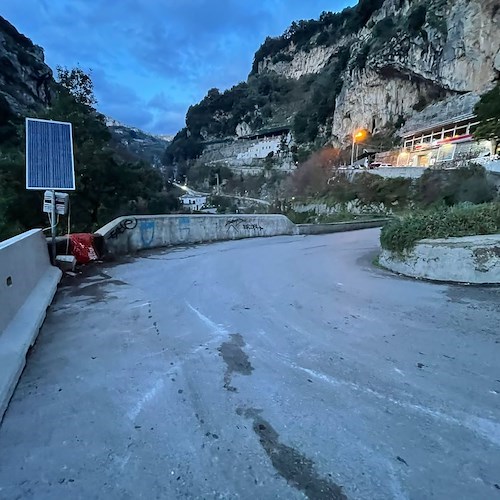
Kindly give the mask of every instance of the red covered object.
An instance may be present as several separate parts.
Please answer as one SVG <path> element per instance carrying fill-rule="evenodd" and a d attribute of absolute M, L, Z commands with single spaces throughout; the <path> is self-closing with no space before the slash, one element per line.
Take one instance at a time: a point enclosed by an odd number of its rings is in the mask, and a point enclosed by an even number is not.
<path fill-rule="evenodd" d="M 83 233 L 76 233 L 70 235 L 70 252 L 75 256 L 77 263 L 82 264 L 86 264 L 99 258 L 98 254 L 95 247 L 95 237 L 93 234 Z"/>

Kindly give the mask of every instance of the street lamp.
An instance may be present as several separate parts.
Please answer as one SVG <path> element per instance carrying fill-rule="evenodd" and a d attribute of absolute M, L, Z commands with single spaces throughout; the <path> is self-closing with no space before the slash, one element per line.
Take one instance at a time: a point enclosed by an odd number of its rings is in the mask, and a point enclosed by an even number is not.
<path fill-rule="evenodd" d="M 354 159 L 355 153 L 355 146 L 356 142 L 360 142 L 364 139 L 366 138 L 367 134 L 366 130 L 362 129 L 359 130 L 355 131 L 354 130 L 352 137 L 352 145 L 351 162 L 351 166 L 355 165 L 354 164 L 355 158 Z"/>

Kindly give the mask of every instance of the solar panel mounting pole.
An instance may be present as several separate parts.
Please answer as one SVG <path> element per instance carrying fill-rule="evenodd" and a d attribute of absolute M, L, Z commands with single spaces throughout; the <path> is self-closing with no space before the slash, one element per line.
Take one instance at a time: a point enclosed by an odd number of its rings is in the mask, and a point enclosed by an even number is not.
<path fill-rule="evenodd" d="M 51 229 L 52 243 L 51 241 L 52 253 L 52 264 L 56 266 L 56 199 L 55 190 L 52 190 L 52 212 Z"/>

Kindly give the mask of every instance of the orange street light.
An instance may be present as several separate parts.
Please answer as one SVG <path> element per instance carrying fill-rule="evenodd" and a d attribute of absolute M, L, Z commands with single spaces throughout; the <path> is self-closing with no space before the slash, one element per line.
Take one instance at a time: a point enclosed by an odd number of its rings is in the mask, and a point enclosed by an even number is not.
<path fill-rule="evenodd" d="M 354 156 L 355 144 L 360 142 L 366 138 L 368 134 L 368 132 L 364 129 L 360 129 L 358 130 L 353 132 L 352 141 L 351 165 L 352 167 L 354 164 L 355 159 Z"/>

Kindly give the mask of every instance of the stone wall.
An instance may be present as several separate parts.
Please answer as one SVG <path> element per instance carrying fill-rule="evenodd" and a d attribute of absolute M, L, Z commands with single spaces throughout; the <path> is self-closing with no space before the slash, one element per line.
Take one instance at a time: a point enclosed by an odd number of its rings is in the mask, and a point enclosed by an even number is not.
<path fill-rule="evenodd" d="M 332 215 L 340 213 L 347 212 L 357 215 L 364 215 L 368 214 L 375 215 L 391 215 L 393 211 L 382 203 L 379 204 L 375 203 L 367 205 L 363 204 L 357 199 L 349 202 L 332 204 L 332 205 L 320 202 L 304 203 L 296 203 L 291 206 L 293 210 L 300 213 L 309 212 L 313 212 L 319 215 Z"/>

